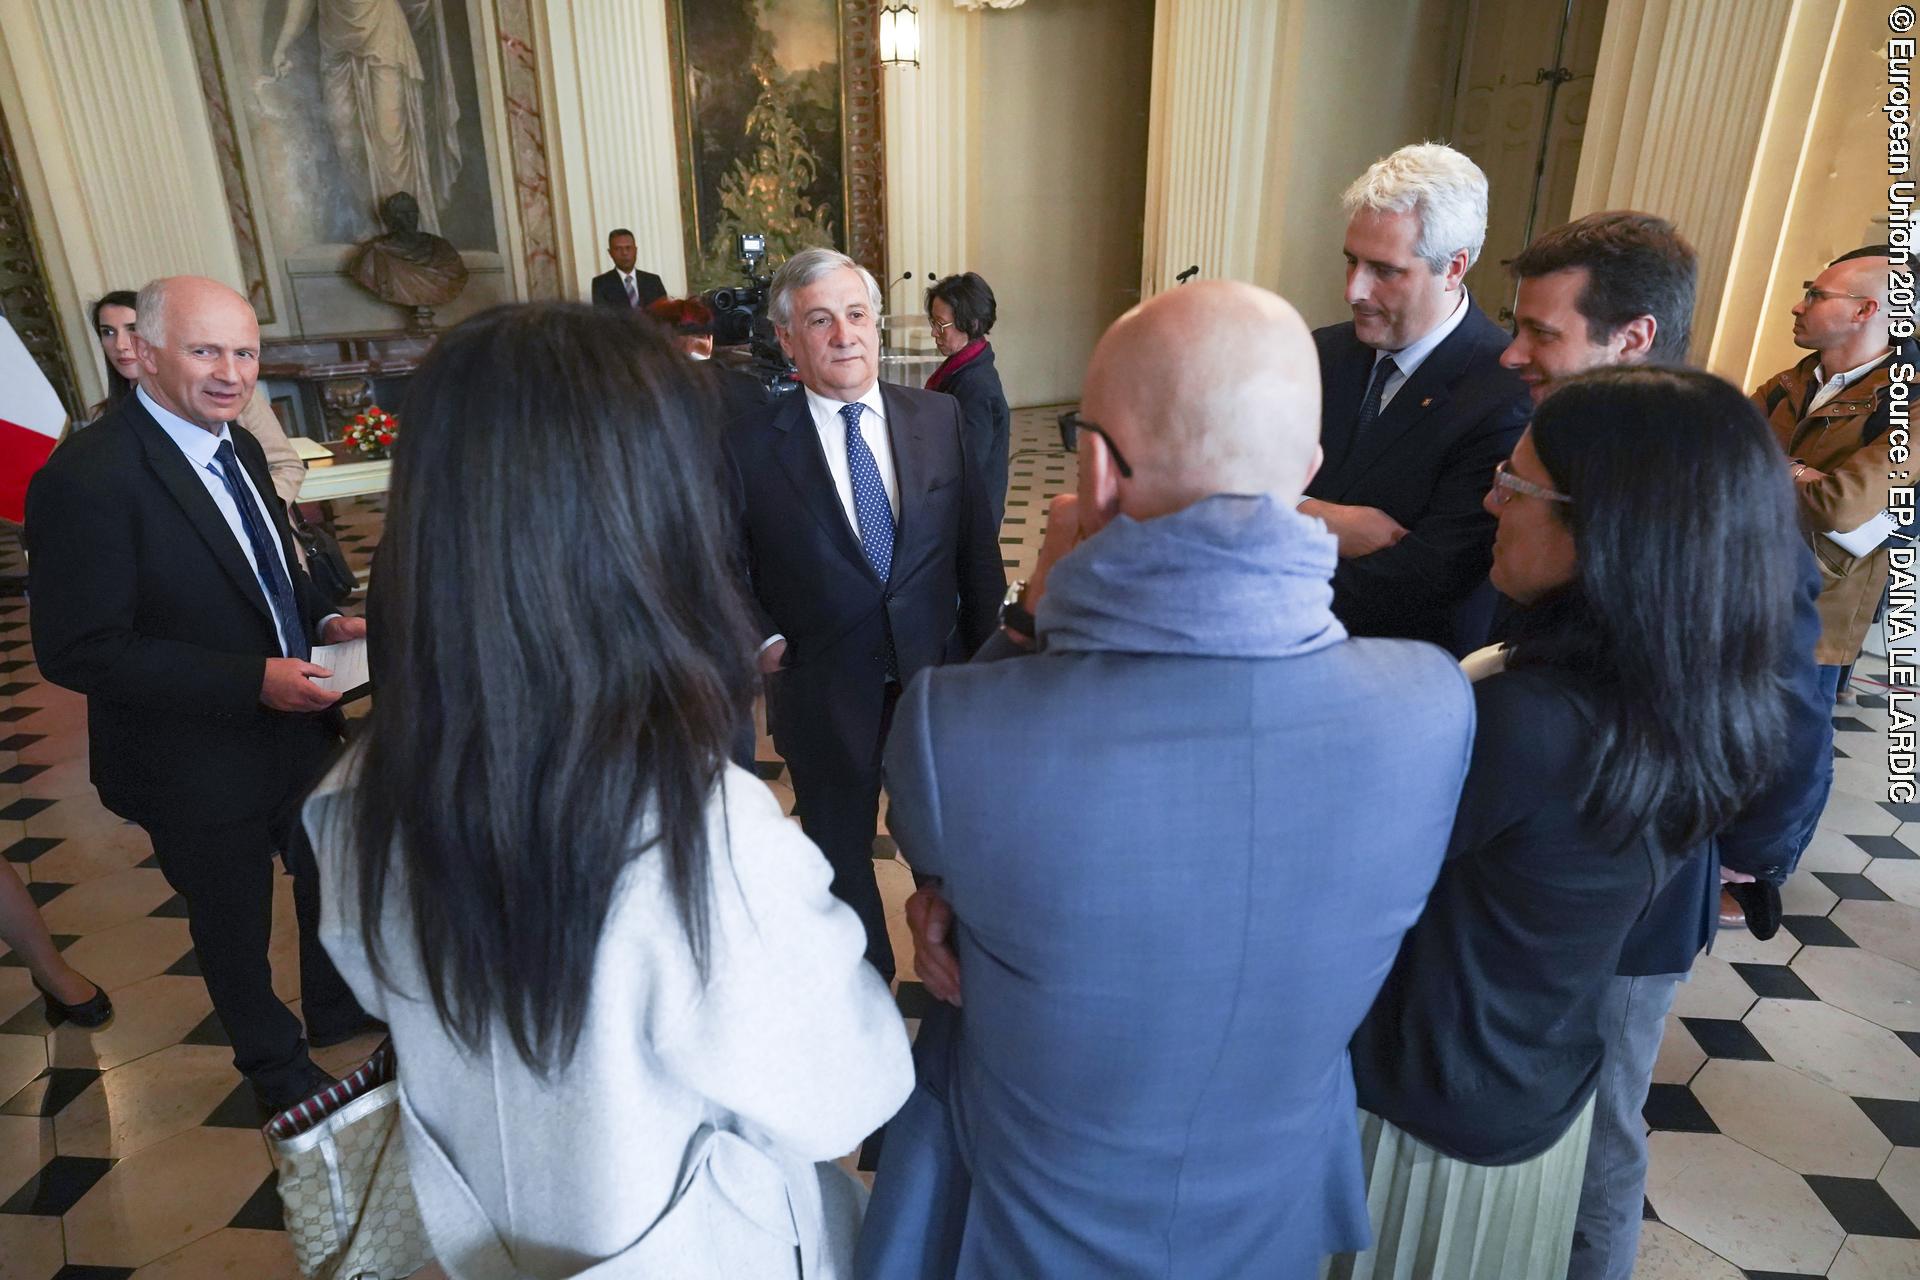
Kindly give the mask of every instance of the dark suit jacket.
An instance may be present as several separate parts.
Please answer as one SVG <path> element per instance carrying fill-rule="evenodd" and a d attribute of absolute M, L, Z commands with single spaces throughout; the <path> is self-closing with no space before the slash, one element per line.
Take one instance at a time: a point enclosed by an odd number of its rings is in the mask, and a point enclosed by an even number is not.
<path fill-rule="evenodd" d="M 901 499 L 890 578 L 884 584 L 874 575 L 838 497 L 803 392 L 785 396 L 731 427 L 727 445 L 745 565 L 762 635 L 782 634 L 788 641 L 784 669 L 767 680 L 770 726 L 783 756 L 804 753 L 830 767 L 871 768 L 879 737 L 889 633 L 903 684 L 924 667 L 968 656 L 993 632 L 1005 583 L 997 536 L 956 403 L 952 397 L 881 383 Z"/>
<path fill-rule="evenodd" d="M 591 297 L 594 304 L 623 309 L 644 310 L 652 303 L 665 297 L 666 291 L 660 276 L 637 268 L 634 274 L 638 295 L 638 308 L 630 308 L 626 293 L 616 270 L 610 270 L 593 278 L 591 285 Z"/>
<path fill-rule="evenodd" d="M 288 789 L 321 766 L 338 737 L 339 713 L 292 714 L 269 710 L 258 701 L 267 658 L 281 655 L 270 606 L 240 545 L 191 465 L 135 396 L 129 395 L 111 413 L 58 449 L 30 485 L 25 516 L 36 658 L 48 680 L 88 696 L 91 777 L 107 809 L 143 825 L 219 825 L 270 817 Z M 231 431 L 238 458 L 271 512 L 310 637 L 329 612 L 295 557 L 283 507 L 274 498 L 263 452 L 247 432 Z"/>
<path fill-rule="evenodd" d="M 1352 427 L 1372 373 L 1375 350 L 1357 341 L 1351 321 L 1314 331 L 1323 384 L 1322 442 L 1326 458 L 1305 496 L 1340 504 L 1379 507 L 1410 531 L 1399 544 L 1368 556 L 1341 560 L 1334 578 L 1334 610 L 1351 634 L 1410 637 L 1455 648 L 1455 614 L 1488 576 L 1495 521 L 1480 507 L 1496 465 L 1510 454 L 1530 414 L 1530 401 L 1524 383 L 1496 362 L 1510 337 L 1469 300 L 1469 311 L 1457 328 L 1428 356 L 1358 443 Z"/>

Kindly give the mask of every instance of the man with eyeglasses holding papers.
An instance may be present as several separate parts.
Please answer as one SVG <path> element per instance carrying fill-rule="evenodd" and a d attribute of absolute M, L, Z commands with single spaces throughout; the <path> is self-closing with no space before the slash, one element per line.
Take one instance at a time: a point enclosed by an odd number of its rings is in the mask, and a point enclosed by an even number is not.
<path fill-rule="evenodd" d="M 1821 635 L 1817 653 L 1830 694 L 1840 693 L 1842 672 L 1856 660 L 1889 575 L 1889 556 L 1883 542 L 1895 527 L 1890 517 L 1892 472 L 1889 393 L 1894 355 L 1887 312 L 1889 247 L 1877 244 L 1841 256 L 1810 283 L 1794 308 L 1793 342 L 1811 354 L 1757 388 L 1752 396 L 1787 453 L 1809 542 L 1821 567 Z"/>

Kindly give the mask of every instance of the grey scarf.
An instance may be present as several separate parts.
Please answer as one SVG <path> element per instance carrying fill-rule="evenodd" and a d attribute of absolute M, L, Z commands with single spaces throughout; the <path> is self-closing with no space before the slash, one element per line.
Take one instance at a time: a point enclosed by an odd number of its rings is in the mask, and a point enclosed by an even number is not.
<path fill-rule="evenodd" d="M 1337 564 L 1337 541 L 1323 526 L 1264 495 L 1216 495 L 1175 513 L 1143 522 L 1122 515 L 1060 561 L 1050 574 L 1035 623 L 1045 649 L 1214 657 L 1285 657 L 1313 652 L 1347 639 L 1345 630 L 1331 613 L 1331 577 Z"/>

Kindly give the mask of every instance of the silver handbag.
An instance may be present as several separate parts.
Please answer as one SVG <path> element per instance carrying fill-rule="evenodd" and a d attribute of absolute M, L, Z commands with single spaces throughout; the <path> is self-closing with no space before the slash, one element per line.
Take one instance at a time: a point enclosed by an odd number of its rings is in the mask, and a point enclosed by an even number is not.
<path fill-rule="evenodd" d="M 350 1076 L 274 1117 L 265 1128 L 288 1232 L 301 1273 L 316 1280 L 402 1280 L 432 1261 L 432 1252 L 413 1191 L 401 1126 L 395 1053 L 389 1040 Z"/>

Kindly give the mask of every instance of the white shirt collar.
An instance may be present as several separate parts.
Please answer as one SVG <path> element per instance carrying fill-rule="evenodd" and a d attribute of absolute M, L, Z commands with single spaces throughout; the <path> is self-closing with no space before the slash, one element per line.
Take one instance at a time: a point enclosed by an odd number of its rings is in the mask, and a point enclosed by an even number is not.
<path fill-rule="evenodd" d="M 231 439 L 229 424 L 222 423 L 217 434 L 182 418 L 161 406 L 141 387 L 135 390 L 141 404 L 196 468 L 204 468 L 215 465 L 216 454 L 220 443 Z"/>
<path fill-rule="evenodd" d="M 811 415 L 818 421 L 834 419 L 838 416 L 843 405 L 850 402 L 821 394 L 803 385 L 803 391 L 807 399 Z M 887 416 L 879 388 L 878 379 L 857 401 L 865 406 L 868 412 L 877 416 L 881 421 L 885 421 Z"/>
<path fill-rule="evenodd" d="M 1821 366 L 1816 365 L 1815 376 L 1821 390 L 1827 390 L 1830 381 L 1836 392 L 1861 380 L 1880 364 L 1888 360 L 1894 352 L 1890 347 L 1887 351 L 1850 370 L 1833 375 L 1829 380 Z"/>
<path fill-rule="evenodd" d="M 1467 304 L 1467 291 L 1462 287 L 1454 309 L 1450 314 L 1426 334 L 1397 351 L 1376 351 L 1375 364 L 1380 358 L 1391 356 L 1403 379 L 1411 379 L 1421 364 L 1464 320 Z"/>

